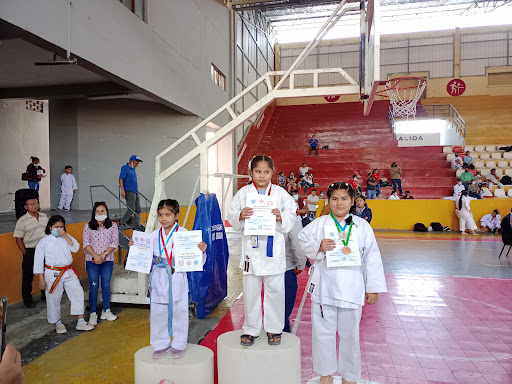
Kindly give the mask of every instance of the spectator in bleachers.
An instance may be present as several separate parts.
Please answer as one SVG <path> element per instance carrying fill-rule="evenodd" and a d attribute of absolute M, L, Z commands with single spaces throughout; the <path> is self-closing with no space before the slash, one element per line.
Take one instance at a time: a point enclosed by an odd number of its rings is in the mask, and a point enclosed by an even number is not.
<path fill-rule="evenodd" d="M 372 173 L 368 173 L 367 186 L 367 198 L 370 199 L 375 199 L 376 195 L 376 184 L 377 184 L 374 178 Z"/>
<path fill-rule="evenodd" d="M 308 171 L 304 176 L 304 177 L 300 183 L 304 188 L 305 193 L 307 196 L 307 189 L 313 187 L 313 180 L 312 176 Z"/>
<path fill-rule="evenodd" d="M 396 162 L 395 162 L 391 164 L 391 179 L 393 186 L 393 191 L 397 192 L 397 188 L 399 191 L 401 196 L 403 194 L 402 189 L 401 180 L 401 176 L 402 172 L 400 168 L 397 164 Z"/>
<path fill-rule="evenodd" d="M 309 141 L 309 156 L 311 156 L 311 152 L 314 151 L 316 151 L 316 155 L 318 156 L 318 149 L 319 143 L 317 139 L 312 136 L 312 137 Z"/>
<path fill-rule="evenodd" d="M 316 193 L 316 189 L 311 189 L 311 194 L 307 196 L 307 202 L 310 213 L 310 216 L 313 220 L 316 216 L 316 212 L 318 207 L 319 197 Z"/>
<path fill-rule="evenodd" d="M 492 186 L 496 185 L 500 188 L 502 188 L 504 187 L 502 183 L 500 182 L 498 177 L 496 174 L 496 170 L 497 169 L 493 168 L 490 173 L 486 176 L 487 184 L 489 189 L 492 190 Z"/>
<path fill-rule="evenodd" d="M 460 228 L 461 234 L 465 235 L 467 229 L 472 235 L 476 235 L 475 231 L 477 228 L 473 218 L 473 215 L 470 208 L 470 203 L 471 199 L 468 195 L 467 191 L 463 190 L 459 200 L 456 204 L 456 208 L 455 212 L 460 222 Z"/>
<path fill-rule="evenodd" d="M 465 188 L 461 179 L 459 177 L 457 180 L 457 184 L 454 186 L 453 191 L 453 196 L 458 197 L 460 197 L 463 190 L 464 192 Z"/>
<path fill-rule="evenodd" d="M 469 184 L 474 180 L 474 176 L 470 171 L 469 173 L 467 165 L 464 165 L 464 171 L 461 175 L 460 178 L 466 190 L 468 190 Z"/>
<path fill-rule="evenodd" d="M 478 171 L 475 176 L 474 180 L 477 185 L 481 188 L 484 183 L 480 172 Z"/>
<path fill-rule="evenodd" d="M 356 209 L 355 214 L 370 223 L 372 219 L 372 213 L 371 209 L 367 206 L 366 200 L 363 195 L 359 195 L 356 199 Z"/>
<path fill-rule="evenodd" d="M 414 197 L 409 193 L 411 192 L 407 190 L 406 189 L 405 194 L 402 198 L 403 199 L 414 199 Z"/>
<path fill-rule="evenodd" d="M 462 169 L 463 165 L 463 161 L 462 158 L 460 158 L 458 153 L 455 153 L 455 157 L 452 159 L 451 164 L 451 168 L 454 169 Z"/>
<path fill-rule="evenodd" d="M 374 178 L 376 182 L 376 195 L 377 197 L 380 196 L 381 192 L 380 183 L 380 175 L 378 171 L 378 169 L 374 169 L 372 172 Z"/>
<path fill-rule="evenodd" d="M 495 233 L 501 229 L 501 217 L 498 209 L 494 209 L 492 213 L 484 215 L 480 220 L 480 225 L 482 230 L 486 229 L 490 232 Z"/>
<path fill-rule="evenodd" d="M 297 189 L 297 179 L 293 171 L 290 171 L 289 175 L 287 178 L 287 188 L 288 192 L 291 192 L 291 190 L 296 189 Z"/>
<path fill-rule="evenodd" d="M 479 185 L 477 184 L 475 180 L 474 179 L 471 183 L 470 185 L 469 183 L 468 192 L 469 196 L 477 199 L 481 199 L 482 198 L 481 193 L 481 189 Z"/>
<path fill-rule="evenodd" d="M 302 167 L 299 167 L 299 180 L 300 180 L 310 171 L 308 170 L 312 170 L 312 168 L 307 166 L 305 162 L 304 164 L 303 162 Z"/>
<path fill-rule="evenodd" d="M 278 185 L 281 187 L 285 188 L 286 182 L 286 178 L 283 171 L 278 174 Z"/>
<path fill-rule="evenodd" d="M 352 181 L 351 179 L 349 182 L 349 184 L 360 193 L 362 193 L 362 189 L 358 184 L 358 179 L 357 175 L 353 175 Z"/>
<path fill-rule="evenodd" d="M 392 191 L 388 199 L 389 200 L 399 200 L 401 199 L 397 196 L 396 191 Z"/>
<path fill-rule="evenodd" d="M 466 151 L 464 159 L 464 167 L 466 167 L 470 169 L 475 169 L 475 167 L 473 163 L 473 159 L 471 155 L 470 156 L 470 151 Z"/>

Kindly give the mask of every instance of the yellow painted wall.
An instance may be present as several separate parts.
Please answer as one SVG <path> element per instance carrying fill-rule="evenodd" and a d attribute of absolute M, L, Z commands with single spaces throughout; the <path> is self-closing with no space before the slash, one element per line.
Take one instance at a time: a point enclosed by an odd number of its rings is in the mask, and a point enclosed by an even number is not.
<path fill-rule="evenodd" d="M 21 293 L 22 270 L 21 266 L 22 260 L 22 255 L 17 246 L 12 232 L 8 233 L 0 234 L 0 247 L 1 251 L 0 268 L 0 296 L 6 296 L 10 304 L 22 300 Z M 79 251 L 73 255 L 73 267 L 77 272 L 80 279 L 87 277 L 85 266 L 85 256 L 82 246 Z M 83 244 L 82 234 L 85 223 L 66 224 L 66 231 L 77 240 L 79 244 Z M 196 210 L 196 206 L 192 206 L 187 222 L 185 227 L 190 230 L 193 228 Z M 188 207 L 181 207 L 179 223 L 182 227 Z M 38 288 L 38 280 L 34 278 L 33 289 L 33 295 L 41 291 Z M 117 252 L 114 259 L 117 264 L 118 258 Z M 131 235 L 131 231 L 126 231 L 125 235 Z M 145 219 L 147 215 L 143 214 L 141 216 Z M 123 250 L 123 259 L 126 254 Z"/>

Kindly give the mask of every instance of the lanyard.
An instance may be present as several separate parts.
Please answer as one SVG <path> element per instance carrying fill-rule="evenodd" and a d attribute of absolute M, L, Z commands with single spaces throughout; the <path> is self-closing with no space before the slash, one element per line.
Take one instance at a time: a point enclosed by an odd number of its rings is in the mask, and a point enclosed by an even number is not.
<path fill-rule="evenodd" d="M 343 231 L 346 229 L 347 225 L 346 222 L 343 228 L 342 228 L 340 224 L 334 216 L 332 212 L 330 214 L 332 218 L 335 222 L 337 229 L 340 235 L 341 235 L 342 231 Z M 346 246 L 348 245 L 350 237 L 353 224 L 353 220 L 352 220 L 349 227 L 348 234 L 346 240 L 341 239 L 343 244 Z"/>
<path fill-rule="evenodd" d="M 169 257 L 167 250 L 167 245 L 173 234 L 178 228 L 180 226 L 176 223 L 172 230 L 167 239 L 168 240 L 164 242 L 163 232 L 163 228 L 160 228 L 160 237 L 161 243 L 159 240 L 159 257 L 161 257 L 163 251 L 165 251 L 166 257 L 170 266 L 172 265 L 172 248 L 171 251 L 171 256 Z M 162 250 L 162 245 L 164 246 Z"/>
<path fill-rule="evenodd" d="M 267 187 L 268 189 L 268 193 L 266 190 L 266 195 L 270 196 L 272 187 L 272 183 L 269 183 L 269 186 Z M 252 181 L 252 185 L 253 184 L 255 188 L 259 195 L 259 192 L 258 188 L 257 188 L 255 183 L 253 179 Z"/>

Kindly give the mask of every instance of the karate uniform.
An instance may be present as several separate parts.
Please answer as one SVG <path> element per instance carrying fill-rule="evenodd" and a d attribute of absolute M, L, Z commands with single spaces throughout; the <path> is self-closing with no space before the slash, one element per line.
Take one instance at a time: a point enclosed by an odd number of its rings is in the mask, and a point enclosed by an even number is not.
<path fill-rule="evenodd" d="M 337 370 L 346 381 L 355 381 L 361 378 L 361 361 L 359 341 L 359 324 L 366 293 L 378 293 L 387 291 L 381 256 L 372 228 L 364 219 L 353 216 L 352 236 L 356 234 L 355 240 L 361 257 L 362 265 L 351 267 L 328 267 L 324 252 L 319 252 L 320 244 L 325 237 L 324 232 L 324 226 L 337 226 L 331 216 L 327 215 L 317 219 L 303 229 L 299 234 L 302 248 L 308 258 L 316 260 L 311 271 L 313 275 L 308 289 L 311 294 L 312 306 L 312 321 L 313 367 L 316 373 L 322 376 L 333 375 Z M 336 330 L 340 336 L 339 358 L 338 363 L 336 357 Z M 345 220 L 339 223 L 343 228 Z"/>
<path fill-rule="evenodd" d="M 466 229 L 473 230 L 478 229 L 473 218 L 473 215 L 470 208 L 470 202 L 472 199 L 466 196 L 462 196 L 462 207 L 460 210 L 458 209 L 459 205 L 459 201 L 456 201 L 456 214 L 459 219 L 460 223 L 460 231 L 464 233 Z"/>
<path fill-rule="evenodd" d="M 73 260 L 72 253 L 78 252 L 80 245 L 72 236 L 68 234 L 73 243 L 72 247 L 68 244 L 67 240 L 60 236 L 46 235 L 38 244 L 35 251 L 34 268 L 34 274 L 44 274 L 47 287 L 46 292 L 47 316 L 49 323 L 53 324 L 61 319 L 61 310 L 60 306 L 63 293 L 65 291 L 71 303 L 71 315 L 84 315 L 84 292 L 79 280 L 74 270 L 70 269 L 66 270 L 61 276 L 52 293 L 50 293 L 52 286 L 59 276 L 60 271 L 49 269 L 71 266 Z"/>
<path fill-rule="evenodd" d="M 150 343 L 155 351 L 169 348 L 171 345 L 174 349 L 181 350 L 185 350 L 187 344 L 189 323 L 188 281 L 186 272 L 174 272 L 172 275 L 172 303 L 169 299 L 169 279 L 167 269 L 158 267 L 153 265 L 151 278 L 150 309 Z M 160 235 L 160 229 L 152 232 L 153 246 L 153 254 L 156 259 L 160 254 L 160 249 L 162 249 L 161 255 L 164 262 L 166 261 L 166 256 Z M 171 232 L 166 236 L 164 231 L 163 235 L 169 257 L 173 249 L 174 242 L 172 238 L 168 240 Z M 170 303 L 172 306 L 172 344 L 168 328 L 169 310 Z M 179 227 L 178 232 L 188 231 L 186 228 Z M 205 252 L 203 255 L 203 264 L 207 261 Z"/>
<path fill-rule="evenodd" d="M 269 184 L 266 191 L 267 196 L 270 190 L 270 196 L 276 200 L 276 206 L 281 212 L 282 223 L 276 222 L 276 231 L 273 237 L 272 257 L 267 256 L 267 246 L 268 236 L 258 236 L 257 247 L 253 248 L 252 236 L 243 236 L 242 247 L 242 256 L 240 262 L 240 267 L 243 271 L 243 294 L 245 319 L 243 327 L 244 333 L 254 336 L 259 336 L 263 329 L 269 333 L 281 333 L 284 327 L 285 307 L 285 296 L 284 275 L 286 270 L 285 241 L 284 235 L 291 230 L 296 221 L 296 204 L 292 197 L 281 187 Z M 260 195 L 254 184 L 242 187 L 233 198 L 228 211 L 228 220 L 233 228 L 238 231 L 244 231 L 245 220 L 239 221 L 240 214 L 246 203 L 247 195 Z M 262 328 L 262 317 L 261 296 L 262 282 L 264 282 L 264 325 Z M 244 268 L 247 261 L 249 265 L 248 271 Z"/>
<path fill-rule="evenodd" d="M 63 173 L 60 178 L 61 182 L 61 195 L 58 207 L 61 210 L 70 210 L 70 206 L 74 195 L 73 191 L 78 189 L 77 186 L 76 180 L 73 174 L 69 174 Z"/>
<path fill-rule="evenodd" d="M 481 218 L 480 223 L 482 227 L 488 227 L 490 230 L 499 229 L 501 228 L 501 217 L 498 213 L 495 217 L 492 217 L 492 214 L 489 214 L 485 215 Z"/>

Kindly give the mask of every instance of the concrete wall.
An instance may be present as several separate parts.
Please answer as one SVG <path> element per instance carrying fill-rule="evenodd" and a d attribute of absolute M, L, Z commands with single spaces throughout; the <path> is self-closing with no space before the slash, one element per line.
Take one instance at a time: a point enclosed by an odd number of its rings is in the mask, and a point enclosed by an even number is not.
<path fill-rule="evenodd" d="M 21 180 L 21 173 L 26 171 L 26 167 L 30 162 L 30 155 L 39 157 L 41 165 L 46 171 L 48 176 L 42 179 L 40 186 L 40 200 L 42 208 L 48 208 L 50 204 L 50 187 L 51 167 L 49 162 L 48 111 L 48 103 L 43 103 L 43 113 L 26 109 L 26 104 L 24 100 L 14 101 L 0 101 L 0 130 L 2 139 L 0 141 L 0 161 L 2 165 L 0 189 L 0 211 L 7 210 L 13 201 L 15 191 L 22 188 L 28 188 L 28 183 Z"/>
<path fill-rule="evenodd" d="M 71 19 L 71 50 L 73 54 L 107 72 L 101 75 L 111 74 L 113 79 L 120 79 L 171 103 L 179 110 L 204 118 L 228 100 L 228 94 L 213 83 L 210 77 L 210 67 L 213 62 L 224 74 L 229 77 L 229 11 L 221 0 L 148 0 L 146 9 L 147 23 L 141 20 L 117 0 L 80 0 L 72 2 Z M 65 49 L 67 45 L 67 0 L 6 0 L 0 2 L 0 17 L 5 20 L 36 35 L 49 42 Z"/>
<path fill-rule="evenodd" d="M 50 135 L 52 139 L 52 148 L 64 150 L 59 152 L 52 150 L 52 164 L 63 166 L 68 162 L 73 166 L 79 189 L 71 208 L 89 209 L 91 205 L 90 185 L 104 185 L 117 195 L 120 168 L 127 163 L 132 154 L 138 155 L 143 161 L 137 169 L 139 191 L 151 200 L 154 192 L 155 166 L 154 160 L 156 155 L 175 141 L 199 122 L 199 118 L 183 115 L 157 103 L 121 99 L 117 100 L 85 101 L 70 102 L 52 101 L 50 120 Z M 166 182 L 166 196 L 178 199 L 181 205 L 187 205 L 199 172 L 197 159 L 189 164 Z M 162 169 L 166 168 L 193 148 L 195 144 L 192 139 L 178 149 L 175 154 L 164 157 L 162 164 Z M 119 205 L 110 194 L 102 189 L 96 189 L 93 193 L 93 201 L 106 201 L 110 207 L 115 208 Z M 52 183 L 52 198 L 58 198 L 60 184 Z"/>

